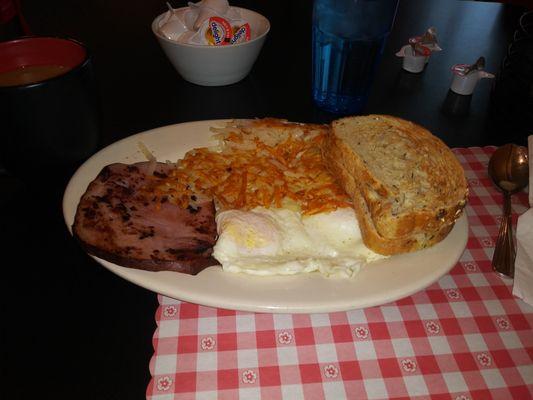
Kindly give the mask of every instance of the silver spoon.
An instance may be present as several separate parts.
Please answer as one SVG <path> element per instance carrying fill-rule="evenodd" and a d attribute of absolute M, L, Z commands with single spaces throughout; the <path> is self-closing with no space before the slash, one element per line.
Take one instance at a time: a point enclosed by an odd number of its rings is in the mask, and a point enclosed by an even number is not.
<path fill-rule="evenodd" d="M 496 187 L 504 194 L 504 214 L 500 225 L 499 232 L 492 261 L 492 267 L 499 274 L 506 277 L 514 277 L 514 263 L 516 255 L 515 245 L 513 237 L 511 214 L 511 195 L 521 190 L 527 186 L 529 174 L 528 163 L 528 153 L 527 148 L 510 144 L 506 144 L 495 151 L 489 162 L 488 173 Z"/>

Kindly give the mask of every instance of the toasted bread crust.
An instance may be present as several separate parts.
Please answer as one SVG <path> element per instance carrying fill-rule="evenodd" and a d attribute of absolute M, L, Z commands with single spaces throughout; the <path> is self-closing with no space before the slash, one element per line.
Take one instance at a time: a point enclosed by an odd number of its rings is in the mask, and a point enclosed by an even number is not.
<path fill-rule="evenodd" d="M 333 122 L 331 132 L 324 149 L 324 155 L 328 166 L 344 188 L 352 197 L 365 244 L 379 254 L 390 255 L 418 250 L 432 245 L 442 240 L 452 229 L 455 221 L 461 214 L 466 202 L 467 186 L 462 167 L 448 147 L 422 127 L 395 117 L 378 115 L 371 115 L 362 117 L 348 117 Z"/>

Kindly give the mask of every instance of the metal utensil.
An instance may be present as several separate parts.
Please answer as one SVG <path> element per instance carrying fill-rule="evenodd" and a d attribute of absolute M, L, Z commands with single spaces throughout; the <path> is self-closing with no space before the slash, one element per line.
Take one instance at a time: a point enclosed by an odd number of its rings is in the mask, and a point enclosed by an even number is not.
<path fill-rule="evenodd" d="M 528 165 L 528 153 L 527 148 L 511 144 L 506 144 L 496 150 L 490 159 L 488 169 L 488 173 L 496 187 L 504 194 L 504 214 L 500 224 L 499 231 L 492 262 L 492 266 L 495 271 L 501 275 L 507 277 L 514 277 L 514 263 L 516 255 L 515 245 L 513 237 L 511 214 L 511 195 L 523 189 L 528 183 L 529 172 Z"/>

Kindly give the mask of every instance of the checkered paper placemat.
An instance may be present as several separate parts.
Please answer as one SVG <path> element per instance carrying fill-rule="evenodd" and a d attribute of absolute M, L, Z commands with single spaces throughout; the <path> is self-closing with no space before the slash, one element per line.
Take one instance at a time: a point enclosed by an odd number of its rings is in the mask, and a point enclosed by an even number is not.
<path fill-rule="evenodd" d="M 154 355 L 150 363 L 152 378 L 147 389 L 147 398 L 151 400 L 192 399 L 438 399 L 466 400 L 471 399 L 533 399 L 533 308 L 511 295 L 511 280 L 505 281 L 492 272 L 491 261 L 502 210 L 502 196 L 495 190 L 486 173 L 489 158 L 495 147 L 454 149 L 465 169 L 471 192 L 467 213 L 470 227 L 467 249 L 453 269 L 436 283 L 409 297 L 380 306 L 345 312 L 314 314 L 275 314 L 240 312 L 201 306 L 183 302 L 160 295 L 156 318 L 158 326 L 153 338 Z M 527 193 L 513 196 L 514 219 L 527 209 Z"/>

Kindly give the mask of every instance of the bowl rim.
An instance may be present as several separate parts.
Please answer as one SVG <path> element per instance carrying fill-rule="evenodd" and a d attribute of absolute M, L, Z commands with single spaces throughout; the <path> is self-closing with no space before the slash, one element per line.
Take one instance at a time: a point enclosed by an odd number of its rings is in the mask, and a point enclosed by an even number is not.
<path fill-rule="evenodd" d="M 5 92 L 24 89 L 32 89 L 36 87 L 43 87 L 52 82 L 58 81 L 66 76 L 70 76 L 77 73 L 87 65 L 92 63 L 92 54 L 91 52 L 85 43 L 66 35 L 37 35 L 33 34 L 19 37 L 1 42 L 4 46 L 14 42 L 18 43 L 36 40 L 39 41 L 43 39 L 50 39 L 60 41 L 65 41 L 73 43 L 83 49 L 85 53 L 83 60 L 73 67 L 62 73 L 43 80 L 22 84 L 7 86 L 0 86 L 0 91 Z"/>
<path fill-rule="evenodd" d="M 157 38 L 176 45 L 186 47 L 203 49 L 208 48 L 218 49 L 229 48 L 234 48 L 249 45 L 252 43 L 262 39 L 269 33 L 271 25 L 269 19 L 263 15 L 253 10 L 248 9 L 241 7 L 231 6 L 234 8 L 240 10 L 244 10 L 256 14 L 260 17 L 266 21 L 266 30 L 260 35 L 248 41 L 231 45 L 232 46 L 214 46 L 182 43 L 169 39 L 160 34 L 156 28 L 156 23 L 169 11 L 166 11 L 158 15 L 152 22 L 151 27 L 152 31 Z M 186 6 L 173 9 L 176 10 L 180 10 L 190 8 Z"/>

